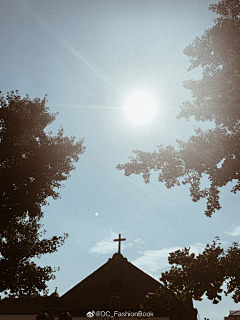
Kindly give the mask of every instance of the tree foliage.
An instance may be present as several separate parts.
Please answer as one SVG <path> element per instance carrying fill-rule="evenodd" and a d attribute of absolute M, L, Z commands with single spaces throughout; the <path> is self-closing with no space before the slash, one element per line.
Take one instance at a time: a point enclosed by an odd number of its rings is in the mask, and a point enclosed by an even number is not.
<path fill-rule="evenodd" d="M 145 311 L 154 311 L 155 314 L 161 314 L 161 316 L 169 316 L 170 311 L 176 308 L 177 306 L 179 309 L 179 301 L 174 293 L 171 291 L 165 286 L 161 284 L 159 288 L 153 292 L 149 292 L 146 296 L 142 304 L 141 303 L 141 308 Z"/>
<path fill-rule="evenodd" d="M 74 137 L 64 137 L 62 127 L 55 136 L 45 131 L 46 127 L 54 121 L 56 114 L 51 114 L 46 105 L 46 96 L 42 101 L 38 98 L 32 100 L 27 96 L 22 99 L 18 92 L 12 92 L 0 96 L 0 163 L 1 179 L 0 238 L 0 271 L 1 275 L 0 282 L 0 292 L 7 292 L 14 296 L 28 295 L 46 292 L 46 281 L 54 278 L 54 268 L 37 266 L 31 259 L 49 253 L 54 252 L 63 244 L 67 234 L 50 238 L 44 238 L 45 231 L 40 231 L 42 226 L 40 221 L 43 216 L 42 207 L 47 204 L 47 199 L 51 197 L 56 200 L 59 196 L 58 190 L 61 186 L 61 182 L 67 179 L 74 168 L 73 161 L 79 161 L 79 155 L 84 152 L 83 140 L 76 141 Z"/>
<path fill-rule="evenodd" d="M 222 298 L 222 294 L 233 294 L 234 302 L 240 302 L 240 277 L 239 273 L 240 257 L 240 249 L 238 244 L 234 242 L 231 247 L 226 250 L 222 248 L 218 238 L 210 245 L 208 244 L 201 254 L 196 255 L 190 251 L 190 247 L 170 253 L 168 260 L 172 269 L 161 274 L 160 282 L 161 284 L 160 288 L 153 293 L 148 295 L 144 302 L 144 309 L 150 308 L 157 309 L 164 306 L 171 309 L 176 300 L 184 300 L 188 297 L 201 301 L 204 295 L 216 305 Z"/>
<path fill-rule="evenodd" d="M 172 146 L 165 147 L 161 145 L 158 150 L 151 153 L 138 150 L 134 151 L 136 157 L 131 157 L 129 163 L 116 166 L 120 170 L 124 170 L 126 176 L 133 174 L 142 174 L 145 182 L 149 182 L 151 170 L 159 171 L 159 181 L 165 183 L 166 187 L 170 188 L 181 183 L 190 185 L 190 194 L 193 201 L 197 201 L 203 198 L 207 198 L 207 207 L 205 213 L 210 218 L 215 211 L 220 209 L 219 196 L 220 188 L 231 182 L 235 183 L 231 191 L 235 193 L 240 190 L 240 157 L 240 63 L 240 7 L 239 0 L 225 0 L 210 6 L 210 9 L 218 14 L 215 24 L 212 28 L 206 30 L 201 38 L 197 38 L 185 48 L 184 52 L 190 59 L 191 64 L 189 71 L 198 67 L 202 67 L 202 80 L 189 80 L 184 83 L 185 88 L 191 90 L 193 99 L 182 104 L 178 119 L 183 117 L 188 121 L 192 116 L 197 121 L 212 121 L 214 128 L 204 131 L 199 128 L 195 128 L 195 134 L 186 141 L 177 140 L 178 146 L 177 150 Z M 203 176 L 208 176 L 209 186 L 203 189 L 199 188 Z"/>

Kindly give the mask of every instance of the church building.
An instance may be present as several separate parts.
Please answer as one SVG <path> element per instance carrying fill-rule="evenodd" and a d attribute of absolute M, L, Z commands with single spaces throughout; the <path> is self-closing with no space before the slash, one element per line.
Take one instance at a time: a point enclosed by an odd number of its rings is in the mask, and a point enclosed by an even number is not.
<path fill-rule="evenodd" d="M 197 310 L 193 307 L 192 300 L 180 301 L 172 310 L 156 314 L 149 312 L 145 314 L 140 312 L 140 306 L 148 292 L 153 292 L 159 287 L 160 283 L 132 264 L 121 254 L 121 241 L 125 240 L 119 234 L 119 238 L 113 241 L 118 241 L 118 251 L 103 265 L 60 297 L 56 292 L 47 297 L 19 298 L 10 298 L 2 300 L 0 307 L 0 320 L 42 320 L 46 319 L 53 320 L 81 320 L 85 319 L 102 320 L 124 318 L 121 320 L 135 320 L 148 317 L 154 320 L 197 320 Z"/>

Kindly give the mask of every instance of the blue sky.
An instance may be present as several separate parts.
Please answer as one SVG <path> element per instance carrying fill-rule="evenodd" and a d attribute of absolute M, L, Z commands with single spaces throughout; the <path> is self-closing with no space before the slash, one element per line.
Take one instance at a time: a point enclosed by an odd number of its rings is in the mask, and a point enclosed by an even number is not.
<path fill-rule="evenodd" d="M 56 254 L 43 256 L 38 262 L 42 265 L 61 266 L 55 280 L 49 283 L 50 293 L 57 287 L 60 296 L 107 261 L 117 250 L 117 243 L 112 241 L 120 233 L 127 239 L 122 246 L 122 253 L 132 263 L 157 279 L 168 267 L 167 257 L 169 252 L 186 246 L 198 253 L 218 235 L 226 248 L 239 238 L 240 226 L 238 196 L 229 192 L 230 186 L 223 188 L 220 195 L 222 208 L 211 219 L 204 216 L 205 202 L 192 203 L 187 186 L 176 187 L 169 190 L 157 181 L 157 173 L 152 175 L 150 184 L 145 185 L 141 176 L 126 177 L 115 168 L 117 164 L 127 162 L 134 149 L 153 151 L 160 145 L 176 144 L 175 139 L 187 139 L 193 132 L 194 121 L 176 120 L 182 102 L 191 98 L 190 92 L 182 87 L 183 80 L 200 77 L 200 69 L 188 73 L 189 61 L 182 51 L 188 44 L 214 24 L 213 19 L 217 17 L 208 10 L 210 0 L 120 0 L 74 0 L 62 1 L 2 0 L 0 13 L 1 27 L 0 37 L 1 41 L 0 80 L 3 93 L 17 89 L 23 97 L 28 93 L 31 98 L 48 96 L 48 106 L 53 113 L 58 112 L 56 120 L 49 129 L 55 132 L 62 125 L 66 135 L 85 138 L 86 152 L 81 156 L 71 177 L 60 191 L 61 199 L 48 201 L 50 205 L 44 208 L 45 215 L 43 222 L 49 236 L 69 232 L 69 237 Z M 158 111 L 154 120 L 142 126 L 133 125 L 126 117 L 123 108 L 126 98 L 136 91 L 151 91 L 156 100 Z M 229 310 L 240 309 L 230 298 L 224 298 L 220 305 L 213 305 L 210 301 L 194 302 L 199 311 L 200 319 L 207 317 L 211 320 L 223 319 Z M 204 129 L 212 124 L 200 124 Z"/>

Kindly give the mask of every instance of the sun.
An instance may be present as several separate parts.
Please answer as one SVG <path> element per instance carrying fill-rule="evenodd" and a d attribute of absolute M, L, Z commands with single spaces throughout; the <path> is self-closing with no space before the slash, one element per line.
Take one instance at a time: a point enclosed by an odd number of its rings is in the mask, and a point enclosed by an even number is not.
<path fill-rule="evenodd" d="M 151 94 L 146 92 L 137 92 L 128 97 L 125 104 L 125 110 L 127 118 L 133 123 L 137 125 L 142 125 L 147 123 L 154 119 L 154 117 L 156 113 L 156 104 L 155 100 Z"/>

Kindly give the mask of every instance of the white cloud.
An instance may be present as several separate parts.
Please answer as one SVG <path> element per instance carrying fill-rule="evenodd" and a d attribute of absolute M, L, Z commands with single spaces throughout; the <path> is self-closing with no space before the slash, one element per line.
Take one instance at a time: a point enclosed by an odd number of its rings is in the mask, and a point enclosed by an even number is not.
<path fill-rule="evenodd" d="M 117 252 L 117 243 L 113 241 L 113 239 L 118 238 L 118 234 L 111 231 L 111 233 L 109 236 L 95 244 L 90 250 L 90 253 L 105 254 L 107 254 Z M 124 244 L 122 242 L 121 244 L 121 248 L 124 248 Z"/>
<path fill-rule="evenodd" d="M 193 245 L 188 246 L 190 247 L 190 251 L 191 253 L 195 253 L 197 256 L 200 252 L 201 254 L 204 249 L 205 249 L 206 245 L 207 244 L 197 243 Z"/>
<path fill-rule="evenodd" d="M 137 243 L 143 244 L 146 243 L 140 238 L 138 238 L 133 241 Z"/>
<path fill-rule="evenodd" d="M 230 232 L 225 232 L 228 234 L 234 237 L 237 236 L 239 236 L 240 234 L 240 226 L 235 226 L 235 228 Z"/>
<path fill-rule="evenodd" d="M 173 248 L 158 250 L 146 250 L 143 254 L 143 255 L 134 260 L 133 263 L 135 265 L 146 272 L 147 273 L 151 273 L 149 274 L 155 273 L 160 270 L 160 269 L 165 267 L 168 266 L 168 258 L 169 252 L 171 252 L 179 249 L 181 249 L 177 247 L 173 247 Z"/>
<path fill-rule="evenodd" d="M 159 276 L 162 271 L 161 269 L 165 268 L 169 266 L 168 259 L 169 253 L 183 248 L 179 247 L 173 247 L 171 248 L 164 248 L 160 250 L 147 250 L 142 253 L 142 255 L 133 261 L 132 261 L 134 265 L 135 265 L 147 273 L 152 275 L 154 276 L 158 275 Z M 191 246 L 189 247 L 191 248 L 190 252 L 192 252 L 196 254 L 198 254 L 203 251 L 204 247 L 206 246 L 200 243 L 198 243 Z"/>

